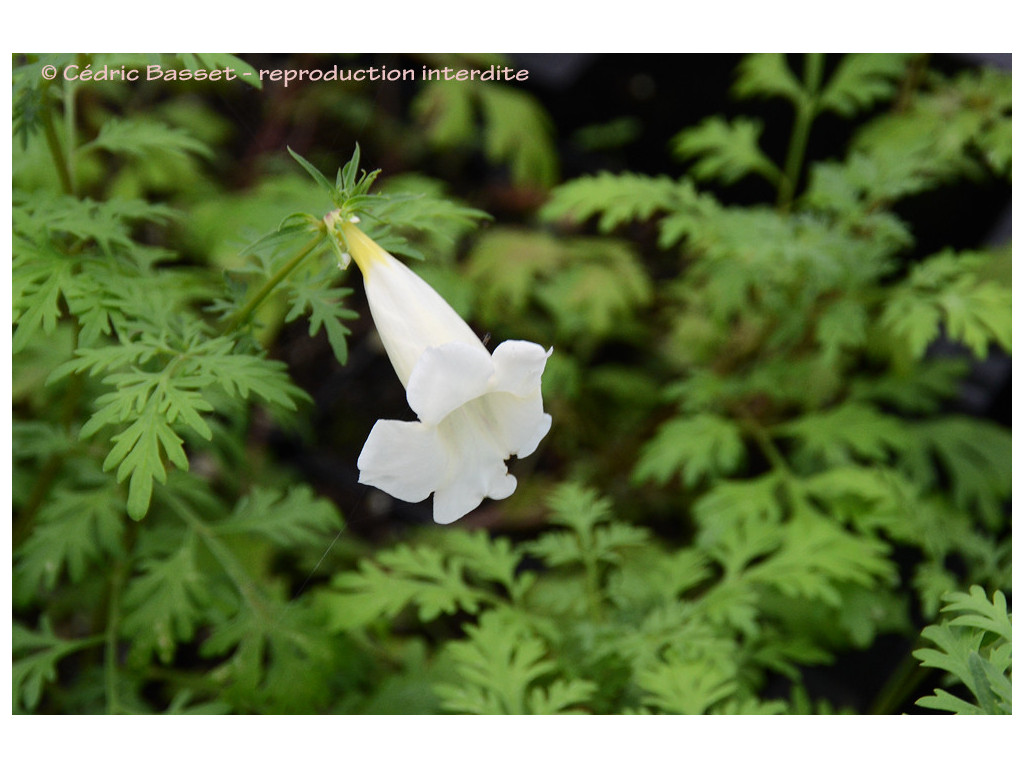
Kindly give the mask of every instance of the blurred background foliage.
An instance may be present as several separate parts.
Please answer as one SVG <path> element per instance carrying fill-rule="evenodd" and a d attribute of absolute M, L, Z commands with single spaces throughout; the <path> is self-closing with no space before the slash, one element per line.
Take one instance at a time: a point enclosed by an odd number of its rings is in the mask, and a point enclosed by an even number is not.
<path fill-rule="evenodd" d="M 598 56 L 276 55 L 176 56 L 14 56 L 14 708 L 16 712 L 655 713 L 1009 712 L 1010 708 L 1010 277 L 1011 77 L 1004 59 L 914 55 Z M 544 377 L 545 406 L 555 424 L 536 454 L 511 464 L 520 486 L 511 499 L 486 503 L 454 527 L 433 526 L 428 503 L 406 504 L 357 483 L 356 456 L 377 418 L 410 418 L 404 392 L 375 336 L 357 277 L 316 251 L 247 317 L 246 302 L 302 248 L 290 241 L 250 247 L 295 212 L 324 216 L 331 203 L 286 152 L 289 146 L 331 178 L 360 144 L 364 169 L 383 169 L 375 190 L 397 196 L 381 212 L 395 250 L 425 258 L 411 264 L 491 343 L 518 337 L 556 348 Z M 527 82 L 70 82 L 40 78 L 43 64 L 133 68 L 155 62 L 169 68 L 324 69 L 516 66 L 530 71 Z"/>

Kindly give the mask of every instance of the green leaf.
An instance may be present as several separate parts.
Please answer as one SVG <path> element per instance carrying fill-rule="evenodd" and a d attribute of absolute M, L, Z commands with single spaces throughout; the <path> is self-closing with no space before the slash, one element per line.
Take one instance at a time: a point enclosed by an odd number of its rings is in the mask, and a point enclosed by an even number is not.
<path fill-rule="evenodd" d="M 558 157 L 553 144 L 550 119 L 536 98 L 524 90 L 509 87 L 493 86 L 479 88 L 480 109 L 484 125 L 484 146 L 487 157 L 497 163 L 505 162 L 509 164 L 513 181 L 519 184 L 536 184 L 549 188 L 558 178 Z"/>
<path fill-rule="evenodd" d="M 929 626 L 922 630 L 921 637 L 938 648 L 922 648 L 912 652 L 924 667 L 940 668 L 951 674 L 954 680 L 966 686 L 978 704 L 973 704 L 940 689 L 935 689 L 935 695 L 919 699 L 917 703 L 921 706 L 964 714 L 1010 714 L 1012 706 L 1009 672 L 1011 663 L 1011 618 L 1007 611 L 1005 596 L 997 590 L 989 603 L 983 588 L 974 584 L 968 593 L 954 593 L 944 597 L 944 612 L 960 612 L 959 616 Z"/>
<path fill-rule="evenodd" d="M 105 557 L 122 555 L 122 536 L 124 529 L 124 519 L 116 496 L 108 484 L 90 489 L 57 488 L 51 499 L 40 508 L 36 524 L 29 538 L 15 551 L 14 594 L 23 600 L 29 599 L 38 589 L 54 590 L 63 571 L 73 584 L 82 581 L 89 567 Z"/>
<path fill-rule="evenodd" d="M 173 210 L 167 206 L 136 199 L 113 199 L 105 201 L 78 198 L 68 195 L 60 196 L 35 193 L 29 195 L 21 194 L 15 198 L 13 213 L 14 231 L 40 246 L 43 238 L 59 242 L 65 236 L 80 245 L 93 242 L 107 255 L 124 250 L 141 251 L 140 247 L 130 237 L 131 226 L 136 222 L 163 223 L 174 216 Z"/>
<path fill-rule="evenodd" d="M 521 313 L 528 305 L 539 282 L 560 267 L 566 261 L 567 251 L 558 240 L 548 235 L 502 228 L 496 228 L 482 234 L 475 242 L 469 255 L 467 276 L 477 288 L 480 302 L 486 317 L 499 317 L 505 312 Z M 501 274 L 502 280 L 493 279 L 496 274 Z"/>
<path fill-rule="evenodd" d="M 96 644 L 103 638 L 92 638 L 76 640 L 65 640 L 56 636 L 47 617 L 43 616 L 40 622 L 40 630 L 36 633 L 16 621 L 12 626 L 11 642 L 13 658 L 12 672 L 13 708 L 15 713 L 33 712 L 37 707 L 47 684 L 56 682 L 58 673 L 57 664 L 67 656 L 85 647 Z"/>
<path fill-rule="evenodd" d="M 312 282 L 292 282 L 289 286 L 291 308 L 284 321 L 288 323 L 309 312 L 309 336 L 315 336 L 323 326 L 325 330 L 332 350 L 339 363 L 343 365 L 347 362 L 348 348 L 346 337 L 350 332 L 343 322 L 359 317 L 357 313 L 346 308 L 342 303 L 343 299 L 353 292 L 349 288 L 331 288 L 329 284 Z"/>
<path fill-rule="evenodd" d="M 734 422 L 712 414 L 700 414 L 677 417 L 663 424 L 654 438 L 645 444 L 633 473 L 634 482 L 653 480 L 663 485 L 678 473 L 686 486 L 694 487 L 706 478 L 716 478 L 736 471 L 746 456 L 740 428 Z"/>
<path fill-rule="evenodd" d="M 312 164 L 289 147 L 286 148 L 289 153 L 303 168 L 312 177 L 319 187 L 333 197 L 336 191 L 335 185 L 331 184 L 323 174 Z M 358 144 L 356 148 L 356 153 L 358 153 Z M 354 155 L 358 159 L 358 154 Z"/>
<path fill-rule="evenodd" d="M 762 125 L 756 121 L 739 117 L 730 123 L 720 117 L 709 117 L 698 126 L 681 131 L 672 139 L 672 148 L 677 157 L 684 159 L 697 158 L 690 172 L 698 178 L 706 180 L 718 180 L 725 184 L 732 184 L 750 174 L 759 175 L 773 184 L 779 184 L 783 175 L 778 168 L 761 150 L 759 146 Z"/>
<path fill-rule="evenodd" d="M 871 461 L 883 461 L 893 453 L 906 449 L 909 437 L 905 424 L 897 418 L 881 413 L 871 406 L 861 403 L 847 402 L 831 410 L 817 413 L 810 413 L 777 428 L 777 434 L 794 438 L 799 442 L 801 451 L 808 456 L 819 458 L 828 464 L 843 464 L 859 458 Z"/>
<path fill-rule="evenodd" d="M 999 527 L 1004 519 L 1003 502 L 1010 497 L 1012 482 L 1011 452 L 1012 442 L 1010 432 L 998 425 L 964 417 L 952 416 L 919 423 L 913 426 L 913 433 L 920 442 L 917 447 L 919 453 L 908 458 L 912 463 L 907 466 L 913 474 L 928 483 L 938 482 L 938 478 L 929 460 L 931 454 L 937 458 L 951 486 L 954 504 L 962 509 L 979 511 L 983 520 L 991 527 Z"/>
<path fill-rule="evenodd" d="M 882 325 L 908 342 L 912 356 L 921 357 L 930 343 L 938 337 L 943 322 L 949 338 L 964 343 L 979 359 L 987 356 L 990 344 L 995 343 L 1009 352 L 1011 348 L 1011 296 L 1009 288 L 983 278 L 981 270 L 991 258 L 979 253 L 955 254 L 951 251 L 945 251 L 915 266 L 906 282 L 892 296 L 881 317 Z"/>
<path fill-rule="evenodd" d="M 124 618 L 121 627 L 122 636 L 132 641 L 134 657 L 145 660 L 153 651 L 164 664 L 170 663 L 178 644 L 192 640 L 211 600 L 210 579 L 199 567 L 196 557 L 196 540 L 193 534 L 187 534 L 181 546 L 165 557 L 149 557 L 141 562 L 139 574 L 130 580 L 124 596 Z"/>
<path fill-rule="evenodd" d="M 569 528 L 571 531 L 548 531 L 527 546 L 529 552 L 544 559 L 549 566 L 555 567 L 573 564 L 581 564 L 590 569 L 600 562 L 619 563 L 625 550 L 643 545 L 649 537 L 646 530 L 629 524 L 613 521 L 610 500 L 599 497 L 596 492 L 577 483 L 568 482 L 560 485 L 548 498 L 548 504 L 555 511 L 549 519 L 550 523 Z"/>
<path fill-rule="evenodd" d="M 228 657 L 206 676 L 220 687 L 222 697 L 243 712 L 263 712 L 275 714 L 316 714 L 330 704 L 337 641 L 323 633 L 314 609 L 295 601 L 285 603 L 270 594 L 261 594 L 258 603 L 245 602 L 233 620 L 219 622 L 199 650 L 206 658 Z"/>
<path fill-rule="evenodd" d="M 423 125 L 429 141 L 439 148 L 461 148 L 480 143 L 485 155 L 491 162 L 508 164 L 513 182 L 520 185 L 550 186 L 558 176 L 558 162 L 551 135 L 552 129 L 549 119 L 535 98 L 521 89 L 485 83 L 451 83 L 431 81 L 419 93 L 413 105 L 414 114 Z"/>
<path fill-rule="evenodd" d="M 735 658 L 721 653 L 707 654 L 691 651 L 686 653 L 673 652 L 662 662 L 640 670 L 636 676 L 636 683 L 645 693 L 644 702 L 667 714 L 698 715 L 707 713 L 709 709 L 735 693 L 738 688 L 737 676 L 738 670 Z"/>
<path fill-rule="evenodd" d="M 170 427 L 157 411 L 156 403 L 151 403 L 132 424 L 112 438 L 113 446 L 103 465 L 104 472 L 117 468 L 118 483 L 130 477 L 127 512 L 134 520 L 142 519 L 147 513 L 152 494 L 154 478 L 163 483 L 168 478 L 163 461 L 165 456 L 183 470 L 188 470 L 188 460 L 182 448 L 183 441 Z"/>
<path fill-rule="evenodd" d="M 558 678 L 546 687 L 538 682 L 556 671 L 556 664 L 548 658 L 545 643 L 513 615 L 500 611 L 489 611 L 480 617 L 480 624 L 466 626 L 467 640 L 448 643 L 445 650 L 454 662 L 459 682 L 454 684 L 440 684 L 434 687 L 444 708 L 450 711 L 474 714 L 552 714 L 569 711 L 577 705 L 585 704 L 598 689 L 592 682 L 582 680 Z"/>
<path fill-rule="evenodd" d="M 465 565 L 469 573 L 476 577 L 501 584 L 515 598 L 521 596 L 524 589 L 528 587 L 532 579 L 518 573 L 523 554 L 505 537 L 493 537 L 483 530 L 470 531 L 455 529 L 440 542 L 445 551 L 457 556 Z"/>
<path fill-rule="evenodd" d="M 1005 595 L 999 589 L 994 592 L 990 603 L 983 588 L 978 585 L 972 585 L 968 593 L 951 593 L 944 598 L 947 605 L 943 608 L 943 612 L 958 612 L 962 614 L 949 621 L 950 626 L 972 627 L 998 635 L 1008 643 L 1012 642 L 1012 625 Z"/>
<path fill-rule="evenodd" d="M 574 339 L 586 335 L 605 337 L 624 325 L 637 309 L 648 304 L 653 296 L 653 288 L 649 275 L 631 248 L 619 241 L 575 240 L 570 242 L 565 266 L 535 288 L 537 299 L 555 319 L 561 338 Z"/>
<path fill-rule="evenodd" d="M 819 108 L 823 111 L 833 111 L 844 117 L 850 117 L 880 101 L 891 99 L 896 93 L 899 82 L 906 72 L 909 56 L 905 54 L 852 53 L 843 57 L 819 99 Z"/>
<path fill-rule="evenodd" d="M 260 355 L 243 353 L 236 348 L 236 341 L 221 337 L 209 339 L 199 344 L 187 358 L 187 364 L 181 367 L 181 375 L 195 375 L 197 381 L 206 382 L 207 377 L 222 388 L 230 396 L 237 396 L 246 399 L 254 394 L 268 403 L 280 406 L 288 410 L 296 410 L 297 401 L 310 399 L 306 393 L 291 382 L 285 363 Z"/>
<path fill-rule="evenodd" d="M 393 618 L 410 605 L 416 605 L 420 622 L 429 622 L 444 614 L 453 614 L 460 610 L 475 613 L 492 598 L 489 592 L 470 585 L 465 580 L 463 559 L 448 556 L 428 546 L 414 547 L 403 544 L 381 553 L 373 560 L 362 560 L 357 572 L 340 573 L 332 582 L 333 590 L 322 597 L 321 604 L 328 615 L 328 625 L 332 631 L 347 630 L 368 625 L 382 618 Z"/>
<path fill-rule="evenodd" d="M 141 117 L 132 117 L 118 120 L 114 119 L 104 122 L 96 138 L 80 147 L 77 152 L 82 153 L 97 149 L 101 149 L 111 153 L 140 157 L 155 153 L 166 153 L 174 155 L 194 155 L 213 157 L 213 152 L 206 145 L 196 139 L 183 129 L 171 127 L 158 120 Z"/>
<path fill-rule="evenodd" d="M 737 573 L 750 562 L 778 548 L 784 539 L 784 531 L 781 523 L 783 511 L 780 495 L 782 477 L 775 473 L 769 473 L 754 480 L 734 481 L 719 481 L 694 504 L 693 513 L 700 526 L 697 541 L 698 547 L 722 564 L 727 573 Z"/>
<path fill-rule="evenodd" d="M 308 486 L 297 486 L 285 492 L 256 487 L 235 506 L 231 516 L 212 526 L 219 534 L 245 534 L 261 536 L 282 547 L 305 545 L 315 545 L 324 541 L 324 537 L 338 530 L 343 523 L 335 506 L 325 499 L 316 497 Z"/>
<path fill-rule="evenodd" d="M 685 206 L 696 200 L 697 193 L 688 181 L 677 182 L 666 176 L 652 177 L 629 173 L 617 174 L 602 172 L 596 176 L 579 179 L 559 185 L 552 193 L 551 198 L 540 211 L 542 220 L 557 221 L 564 218 L 580 224 L 598 213 L 598 230 L 606 233 L 627 222 L 648 219 L 659 213 Z"/>
<path fill-rule="evenodd" d="M 830 362 L 836 362 L 844 351 L 856 351 L 863 346 L 867 338 L 868 314 L 863 304 L 853 297 L 843 297 L 828 306 L 822 314 L 818 322 L 815 333 L 817 340 L 822 347 L 825 358 Z"/>
<path fill-rule="evenodd" d="M 787 596 L 820 601 L 837 607 L 843 602 L 838 587 L 842 584 L 853 584 L 868 588 L 876 588 L 879 584 L 889 582 L 895 575 L 894 565 L 888 558 L 889 548 L 885 543 L 867 536 L 851 534 L 831 520 L 815 514 L 802 514 L 795 517 L 785 528 L 785 538 L 781 547 L 762 562 L 747 568 L 746 577 L 757 583 L 768 584 Z"/>
<path fill-rule="evenodd" d="M 805 98 L 803 87 L 789 67 L 784 54 L 774 53 L 757 53 L 746 56 L 739 65 L 733 91 L 739 98 L 770 97 L 781 97 L 796 105 Z"/>
<path fill-rule="evenodd" d="M 475 228 L 480 222 L 492 218 L 485 212 L 471 207 L 448 196 L 440 186 L 431 180 L 418 177 L 405 176 L 389 179 L 385 193 L 367 202 L 367 233 L 393 253 L 408 253 L 400 248 L 393 249 L 386 246 L 387 237 L 402 237 L 425 243 L 439 258 L 450 259 L 454 254 L 450 253 L 460 237 Z M 379 229 L 373 228 L 376 222 L 386 223 L 386 227 Z"/>
<path fill-rule="evenodd" d="M 40 332 L 48 337 L 54 332 L 62 315 L 61 296 L 67 296 L 74 288 L 72 264 L 53 252 L 39 251 L 44 257 L 30 262 L 15 255 L 12 274 L 14 298 L 14 318 L 15 328 L 12 340 L 12 353 L 22 351 Z"/>

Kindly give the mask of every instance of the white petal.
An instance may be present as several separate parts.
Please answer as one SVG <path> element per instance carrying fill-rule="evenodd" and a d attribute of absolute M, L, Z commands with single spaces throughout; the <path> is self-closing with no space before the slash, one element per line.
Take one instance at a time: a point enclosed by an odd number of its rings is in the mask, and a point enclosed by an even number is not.
<path fill-rule="evenodd" d="M 349 222 L 341 225 L 352 256 L 362 270 L 368 304 L 382 342 L 401 382 L 406 385 L 418 359 L 426 348 L 453 342 L 461 342 L 486 351 L 479 339 L 466 323 L 430 285 Z"/>
<path fill-rule="evenodd" d="M 538 390 L 533 396 L 522 398 L 503 392 L 493 392 L 482 398 L 482 406 L 488 414 L 487 420 L 498 441 L 506 452 L 506 456 L 513 454 L 521 458 L 529 455 L 535 451 L 539 443 L 547 434 L 551 426 L 551 416 L 543 412 L 542 400 Z"/>
<path fill-rule="evenodd" d="M 516 489 L 516 479 L 508 473 L 504 461 L 509 455 L 483 417 L 481 401 L 477 400 L 453 413 L 441 425 L 438 431 L 451 459 L 448 473 L 435 492 L 434 503 L 434 520 L 440 523 L 449 523 L 460 518 L 477 507 L 485 497 L 500 499 L 509 497 Z"/>
<path fill-rule="evenodd" d="M 485 393 L 494 370 L 494 364 L 483 345 L 473 346 L 456 342 L 426 349 L 419 358 L 408 381 L 407 392 L 408 403 L 425 424 L 438 424 L 454 410 Z"/>
<path fill-rule="evenodd" d="M 510 340 L 498 345 L 492 356 L 495 370 L 493 390 L 511 393 L 520 397 L 526 397 L 539 389 L 547 358 L 553 353 L 551 349 L 546 351 L 540 345 L 530 342 L 518 340 Z"/>
<path fill-rule="evenodd" d="M 447 471 L 448 457 L 436 428 L 417 422 L 404 422 L 392 420 L 378 420 L 368 436 L 357 462 L 360 471 L 359 482 L 376 487 L 401 500 L 408 502 L 422 501 L 434 490 Z"/>

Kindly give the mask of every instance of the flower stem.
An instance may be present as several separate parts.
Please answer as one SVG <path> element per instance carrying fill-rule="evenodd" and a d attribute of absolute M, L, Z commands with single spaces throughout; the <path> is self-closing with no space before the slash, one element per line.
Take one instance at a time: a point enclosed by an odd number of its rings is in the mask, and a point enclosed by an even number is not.
<path fill-rule="evenodd" d="M 225 334 L 229 334 L 243 325 L 252 315 L 259 306 L 287 276 L 297 268 L 301 262 L 323 242 L 326 233 L 320 231 L 315 238 L 306 245 L 276 272 L 244 306 L 233 315 L 225 330 Z"/>
<path fill-rule="evenodd" d="M 779 186 L 777 206 L 783 213 L 789 210 L 797 188 L 808 142 L 811 125 L 817 113 L 818 98 L 823 72 L 824 54 L 807 53 L 805 60 L 804 74 L 805 88 L 802 99 L 796 104 L 796 117 L 785 164 L 785 181 Z"/>

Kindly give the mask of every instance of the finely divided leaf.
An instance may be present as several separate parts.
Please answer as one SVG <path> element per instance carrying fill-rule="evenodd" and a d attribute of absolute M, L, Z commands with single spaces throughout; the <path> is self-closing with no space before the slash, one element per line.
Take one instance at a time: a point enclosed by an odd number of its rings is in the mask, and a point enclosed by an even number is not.
<path fill-rule="evenodd" d="M 196 559 L 196 537 L 187 535 L 181 546 L 166 557 L 151 557 L 140 563 L 141 574 L 130 581 L 124 597 L 124 619 L 121 629 L 124 636 L 132 641 L 134 657 L 145 660 L 154 651 L 163 663 L 170 663 L 177 644 L 191 640 L 212 598 L 210 592 L 211 581 L 200 569 Z"/>
<path fill-rule="evenodd" d="M 782 97 L 794 104 L 800 103 L 805 97 L 803 87 L 790 68 L 783 53 L 757 53 L 746 56 L 738 67 L 736 80 L 733 89 L 735 94 L 741 98 L 768 97 L 773 96 Z"/>
<path fill-rule="evenodd" d="M 325 499 L 315 496 L 308 486 L 297 486 L 286 493 L 264 488 L 254 488 L 249 495 L 240 500 L 230 517 L 212 527 L 220 534 L 234 534 L 241 533 L 262 536 L 282 547 L 318 544 L 341 525 L 340 515 L 334 505 Z"/>
<path fill-rule="evenodd" d="M 877 54 L 855 53 L 844 56 L 820 97 L 819 106 L 821 110 L 831 110 L 845 117 L 851 117 L 859 111 L 866 109 L 878 101 L 887 100 L 895 95 L 900 79 L 904 76 L 909 56 L 905 54 Z"/>
<path fill-rule="evenodd" d="M 695 177 L 706 180 L 718 180 L 725 184 L 732 184 L 750 174 L 757 174 L 774 184 L 780 183 L 782 176 L 781 170 L 760 150 L 759 140 L 763 125 L 756 121 L 739 117 L 730 123 L 720 117 L 709 117 L 698 126 L 687 129 L 676 135 L 672 141 L 672 147 L 676 155 L 682 159 L 697 159 L 690 171 Z"/>
<path fill-rule="evenodd" d="M 40 508 L 36 525 L 26 542 L 15 551 L 15 592 L 18 599 L 29 600 L 38 589 L 51 590 L 55 588 L 62 573 L 66 571 L 69 580 L 74 584 L 84 577 L 89 566 L 105 557 L 118 556 L 122 550 L 122 536 L 125 525 L 122 511 L 110 485 L 104 485 L 86 490 L 62 488 L 56 490 L 52 499 Z"/>
<path fill-rule="evenodd" d="M 634 480 L 640 482 L 651 480 L 663 485 L 678 474 L 687 486 L 695 486 L 704 479 L 724 476 L 738 469 L 745 456 L 745 449 L 740 429 L 735 422 L 712 414 L 700 414 L 693 416 L 680 416 L 662 425 L 655 437 L 644 446 L 633 474 Z"/>
<path fill-rule="evenodd" d="M 362 561 L 358 571 L 339 574 L 333 581 L 334 591 L 323 595 L 321 603 L 328 614 L 328 624 L 335 631 L 367 626 L 380 618 L 393 618 L 409 605 L 417 605 L 420 622 L 432 621 L 442 614 L 452 614 L 459 610 L 476 613 L 482 603 L 491 599 L 490 593 L 470 585 L 465 581 L 463 561 L 456 557 L 448 557 L 435 549 L 427 547 L 412 547 L 404 544 L 380 554 L 376 559 Z"/>
<path fill-rule="evenodd" d="M 343 322 L 359 317 L 357 313 L 344 307 L 343 299 L 353 292 L 347 288 L 332 288 L 329 283 L 309 281 L 310 282 L 293 282 L 288 285 L 291 308 L 284 321 L 289 322 L 304 314 L 309 313 L 309 336 L 315 336 L 323 326 L 326 331 L 328 340 L 336 359 L 343 365 L 347 362 L 348 348 L 346 337 L 350 332 Z"/>
<path fill-rule="evenodd" d="M 581 178 L 558 186 L 540 212 L 541 218 L 548 221 L 557 221 L 563 218 L 576 223 L 581 223 L 599 213 L 598 229 L 605 234 L 626 223 L 636 220 L 645 220 L 659 213 L 671 211 L 686 206 L 696 200 L 697 194 L 690 182 L 677 182 L 666 176 L 652 177 L 629 173 L 617 174 L 602 172 L 596 176 Z"/>

